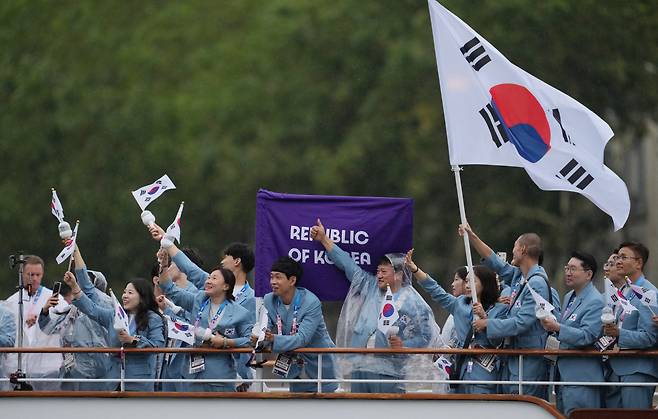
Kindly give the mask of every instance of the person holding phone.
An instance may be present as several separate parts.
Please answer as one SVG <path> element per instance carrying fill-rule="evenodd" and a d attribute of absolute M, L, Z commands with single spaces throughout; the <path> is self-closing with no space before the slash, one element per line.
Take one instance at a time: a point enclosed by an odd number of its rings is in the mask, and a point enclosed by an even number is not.
<path fill-rule="evenodd" d="M 114 309 L 103 304 L 101 298 L 96 292 L 89 278 L 84 260 L 79 249 L 77 243 L 74 255 L 76 269 L 74 274 L 68 271 L 64 277 L 64 281 L 72 290 L 73 299 L 71 303 L 91 319 L 107 329 L 108 333 L 107 339 L 109 346 L 114 347 L 126 346 L 139 348 L 164 347 L 166 341 L 167 323 L 160 312 L 156 302 L 152 282 L 138 278 L 127 283 L 122 296 L 122 304 L 123 308 L 129 316 L 129 329 L 116 330 L 114 326 Z M 156 353 L 151 354 L 130 354 L 126 356 L 125 367 L 125 378 L 155 379 L 156 365 Z M 124 388 L 128 391 L 154 391 L 154 382 L 140 382 L 138 383 L 126 383 Z M 118 378 L 120 373 L 120 359 L 115 356 L 111 356 L 111 366 L 105 378 Z"/>
<path fill-rule="evenodd" d="M 59 336 L 61 347 L 108 347 L 107 331 L 71 304 L 73 297 L 71 288 L 67 284 L 60 282 L 56 282 L 53 287 L 53 294 L 44 307 L 39 316 L 38 323 L 41 330 L 48 335 Z M 64 361 L 60 371 L 60 377 L 70 379 L 92 379 L 104 377 L 110 368 L 109 354 L 101 353 L 64 353 Z M 62 390 L 107 391 L 114 389 L 117 385 L 113 383 L 81 382 L 62 382 Z M 61 311 L 54 308 L 58 303 L 59 295 L 70 305 Z M 111 303 L 105 305 L 111 308 Z"/>

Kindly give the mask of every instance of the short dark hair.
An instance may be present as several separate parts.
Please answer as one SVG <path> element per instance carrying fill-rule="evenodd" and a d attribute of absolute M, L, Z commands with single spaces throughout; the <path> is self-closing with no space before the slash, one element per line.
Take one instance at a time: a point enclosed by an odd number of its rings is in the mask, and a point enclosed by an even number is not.
<path fill-rule="evenodd" d="M 643 244 L 639 242 L 627 241 L 629 242 L 624 242 L 619 245 L 619 250 L 625 247 L 631 249 L 642 261 L 642 269 L 644 266 L 648 260 L 649 256 L 649 251 L 647 247 Z"/>
<path fill-rule="evenodd" d="M 219 271 L 223 277 L 224 281 L 229 287 L 226 291 L 225 299 L 230 301 L 234 301 L 235 297 L 234 298 L 233 291 L 235 286 L 236 280 L 233 272 L 225 268 L 223 268 L 220 264 L 211 270 L 211 273 L 215 271 Z"/>
<path fill-rule="evenodd" d="M 60 289 L 59 294 L 63 297 L 65 297 L 71 294 L 72 290 L 69 285 L 62 281 L 60 287 Z"/>
<path fill-rule="evenodd" d="M 496 278 L 496 273 L 491 269 L 483 265 L 477 265 L 473 267 L 476 278 L 479 278 L 482 285 L 482 290 L 480 298 L 480 302 L 485 310 L 486 310 L 496 304 L 499 296 L 499 287 Z"/>
<path fill-rule="evenodd" d="M 204 262 L 200 254 L 196 248 L 186 247 L 180 250 L 193 262 L 193 263 L 199 267 L 199 268 L 204 269 Z"/>
<path fill-rule="evenodd" d="M 295 275 L 298 284 L 301 279 L 303 274 L 303 269 L 301 264 L 290 257 L 286 256 L 278 259 L 272 264 L 271 271 L 274 272 L 280 272 L 286 275 L 287 279 Z"/>
<path fill-rule="evenodd" d="M 583 252 L 577 251 L 573 251 L 570 257 L 578 259 L 581 263 L 582 268 L 586 271 L 588 270 L 592 271 L 592 280 L 597 272 L 597 263 L 595 258 L 591 254 Z"/>
<path fill-rule="evenodd" d="M 242 270 L 246 273 L 248 273 L 254 268 L 255 260 L 254 252 L 251 249 L 246 243 L 235 242 L 228 245 L 224 251 L 224 255 L 232 256 L 233 258 L 238 259 L 239 257 Z"/>
<path fill-rule="evenodd" d="M 526 247 L 526 252 L 528 256 L 539 261 L 541 258 L 543 262 L 543 250 L 542 241 L 539 235 L 535 233 L 523 233 L 519 238 L 520 243 Z"/>
<path fill-rule="evenodd" d="M 455 271 L 455 275 L 459 277 L 460 279 L 465 280 L 467 279 L 467 276 L 468 270 L 466 266 L 461 266 Z"/>

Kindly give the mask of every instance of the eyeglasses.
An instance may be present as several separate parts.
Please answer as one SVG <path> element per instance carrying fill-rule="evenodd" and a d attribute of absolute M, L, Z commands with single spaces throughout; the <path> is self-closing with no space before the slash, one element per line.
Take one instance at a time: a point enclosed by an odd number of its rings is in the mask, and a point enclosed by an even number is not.
<path fill-rule="evenodd" d="M 631 259 L 640 259 L 639 257 L 635 257 L 626 255 L 620 255 L 619 254 L 618 259 L 624 261 Z"/>
<path fill-rule="evenodd" d="M 614 262 L 605 262 L 603 266 L 605 267 L 603 268 L 607 268 L 615 266 L 616 263 Z"/>
<path fill-rule="evenodd" d="M 567 273 L 574 273 L 578 271 L 584 271 L 586 270 L 577 267 L 571 266 L 564 266 L 564 272 Z"/>

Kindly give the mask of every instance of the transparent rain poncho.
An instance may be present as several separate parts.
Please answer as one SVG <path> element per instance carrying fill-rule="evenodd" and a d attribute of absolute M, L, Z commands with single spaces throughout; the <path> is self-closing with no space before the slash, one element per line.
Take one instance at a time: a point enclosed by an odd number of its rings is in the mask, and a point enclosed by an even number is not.
<path fill-rule="evenodd" d="M 389 348 L 388 339 L 378 328 L 378 319 L 385 292 L 378 287 L 376 276 L 360 268 L 345 251 L 334 245 L 329 255 L 339 269 L 343 270 L 351 283 L 339 317 L 336 340 L 338 347 L 376 348 Z M 404 254 L 386 254 L 394 269 L 396 280 L 400 282 L 401 286 L 398 292 L 394 294 L 394 303 L 398 311 L 399 317 L 392 328 L 401 339 L 405 348 L 447 347 L 440 336 L 440 329 L 429 306 L 411 284 L 411 273 L 404 263 Z M 338 357 L 342 376 L 347 379 L 355 371 L 377 374 L 399 379 L 415 380 L 448 379 L 445 371 L 433 365 L 433 355 L 380 354 L 374 355 L 349 354 Z M 434 391 L 447 392 L 447 385 L 434 386 Z M 407 389 L 419 387 L 419 385 L 407 384 Z"/>
<path fill-rule="evenodd" d="M 52 313 L 50 321 L 42 327 L 42 331 L 47 334 L 60 334 L 62 347 L 108 347 L 107 341 L 108 331 L 103 327 L 78 310 L 77 307 L 71 305 L 64 311 L 60 313 Z M 97 378 L 103 377 L 110 368 L 109 353 L 74 353 L 75 364 L 70 367 L 63 365 L 60 375 L 64 377 L 74 377 Z M 97 289 L 94 289 L 99 305 L 106 307 L 111 307 L 112 303 L 110 298 Z M 98 388 L 93 389 L 101 390 L 109 384 L 95 384 Z"/>

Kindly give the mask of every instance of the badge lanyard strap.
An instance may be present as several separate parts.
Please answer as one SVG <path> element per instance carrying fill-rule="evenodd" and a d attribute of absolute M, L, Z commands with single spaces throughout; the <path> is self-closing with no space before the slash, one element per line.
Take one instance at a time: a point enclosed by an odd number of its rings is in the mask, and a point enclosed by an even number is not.
<path fill-rule="evenodd" d="M 293 301 L 293 319 L 291 329 L 291 335 L 296 334 L 298 325 L 297 324 L 297 314 L 301 306 L 301 295 L 298 290 Z M 281 316 L 278 312 L 281 304 L 281 300 L 279 298 L 277 301 L 277 324 L 278 334 L 281 335 L 283 334 L 283 328 Z"/>
<path fill-rule="evenodd" d="M 219 320 L 219 317 L 227 304 L 227 300 L 224 300 L 217 310 L 215 314 L 209 322 L 210 329 L 214 329 L 214 328 L 217 324 Z"/>
<path fill-rule="evenodd" d="M 35 310 L 36 304 L 38 303 L 43 287 L 43 285 L 41 285 L 38 289 L 34 296 L 32 300 L 32 303 L 29 312 L 29 314 L 32 314 Z"/>
<path fill-rule="evenodd" d="M 241 289 L 236 296 L 236 300 L 242 296 L 249 288 L 250 287 L 248 281 Z"/>

